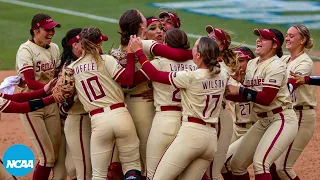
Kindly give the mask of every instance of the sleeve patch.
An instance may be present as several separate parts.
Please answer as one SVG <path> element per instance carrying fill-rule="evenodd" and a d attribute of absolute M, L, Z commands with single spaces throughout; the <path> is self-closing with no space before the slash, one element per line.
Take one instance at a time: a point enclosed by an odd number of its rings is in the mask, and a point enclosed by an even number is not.
<path fill-rule="evenodd" d="M 269 79 L 269 82 L 272 83 L 276 83 L 276 80 L 274 79 Z"/>

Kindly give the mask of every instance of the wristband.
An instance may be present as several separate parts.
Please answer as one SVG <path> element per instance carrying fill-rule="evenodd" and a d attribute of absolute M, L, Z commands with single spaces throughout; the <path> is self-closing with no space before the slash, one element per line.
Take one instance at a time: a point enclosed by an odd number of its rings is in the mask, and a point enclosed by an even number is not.
<path fill-rule="evenodd" d="M 45 107 L 45 105 L 43 99 L 41 98 L 42 99 L 37 99 L 28 101 L 30 108 L 31 112 L 32 112 Z"/>
<path fill-rule="evenodd" d="M 247 88 L 243 88 L 242 94 L 241 94 L 246 100 L 255 102 L 257 94 L 258 94 L 258 92 Z"/>

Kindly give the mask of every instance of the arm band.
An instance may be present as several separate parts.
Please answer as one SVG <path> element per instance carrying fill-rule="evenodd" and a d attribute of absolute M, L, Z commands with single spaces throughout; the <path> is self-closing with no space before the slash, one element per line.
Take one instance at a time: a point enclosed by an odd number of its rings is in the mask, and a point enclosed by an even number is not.
<path fill-rule="evenodd" d="M 250 101 L 255 102 L 257 94 L 258 94 L 258 92 L 247 88 L 241 87 L 239 89 L 239 94 L 243 96 L 246 100 Z"/>
<path fill-rule="evenodd" d="M 309 76 L 310 79 L 309 80 L 307 84 L 312 85 L 318 85 L 319 87 L 320 83 L 320 76 Z"/>
<path fill-rule="evenodd" d="M 30 108 L 31 112 L 45 107 L 45 104 L 42 98 L 41 99 L 37 99 L 28 101 Z"/>

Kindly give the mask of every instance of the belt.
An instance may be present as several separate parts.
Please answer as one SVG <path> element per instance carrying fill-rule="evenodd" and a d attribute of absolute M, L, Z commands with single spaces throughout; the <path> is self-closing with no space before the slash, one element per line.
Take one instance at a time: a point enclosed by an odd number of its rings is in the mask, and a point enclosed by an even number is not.
<path fill-rule="evenodd" d="M 178 106 L 160 106 L 160 110 L 163 111 L 182 111 L 182 108 Z"/>
<path fill-rule="evenodd" d="M 91 117 L 92 116 L 96 114 L 103 113 L 104 112 L 104 108 L 100 108 L 93 110 L 89 113 Z M 109 107 L 111 111 L 112 110 L 122 107 L 125 107 L 125 104 L 123 103 L 116 103 L 118 104 L 114 104 Z"/>
<path fill-rule="evenodd" d="M 130 97 L 143 97 L 142 94 L 129 94 Z"/>
<path fill-rule="evenodd" d="M 295 106 L 294 109 L 297 110 L 303 110 L 314 109 L 314 107 L 312 106 Z"/>
<path fill-rule="evenodd" d="M 209 123 L 207 123 L 201 119 L 193 117 L 188 117 L 188 122 L 191 122 L 204 125 L 210 124 L 211 127 L 215 128 L 215 124 Z"/>
<path fill-rule="evenodd" d="M 283 108 L 281 107 L 277 107 L 279 108 L 276 108 L 270 111 L 273 113 L 274 114 L 275 114 L 279 113 L 283 111 Z M 269 117 L 268 116 L 268 112 L 263 112 L 261 113 L 257 113 L 257 116 L 261 118 Z"/>
<path fill-rule="evenodd" d="M 254 123 L 255 122 L 251 122 L 247 123 L 235 123 L 235 125 L 236 125 L 243 128 L 250 128 Z"/>

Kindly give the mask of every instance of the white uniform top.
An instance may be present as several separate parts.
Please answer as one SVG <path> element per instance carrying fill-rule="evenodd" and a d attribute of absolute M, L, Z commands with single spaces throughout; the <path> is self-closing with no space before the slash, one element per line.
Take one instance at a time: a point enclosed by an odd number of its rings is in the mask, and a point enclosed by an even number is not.
<path fill-rule="evenodd" d="M 226 110 L 228 110 L 229 114 L 233 121 L 234 122 L 236 122 L 237 117 L 236 116 L 236 111 L 235 102 L 227 100 L 226 101 L 225 97 L 223 101 L 226 103 Z M 219 63 L 221 67 L 221 69 L 224 69 L 227 73 L 229 78 L 228 83 L 230 85 L 239 86 L 239 83 L 230 76 L 232 72 L 231 73 L 231 69 L 230 67 L 226 65 L 224 61 L 219 61 Z"/>
<path fill-rule="evenodd" d="M 120 64 L 124 67 L 126 66 L 126 50 L 127 46 L 125 46 L 119 45 L 121 46 L 117 49 L 113 49 L 110 51 L 110 55 L 111 55 L 118 60 Z M 152 52 L 155 45 L 158 44 L 156 41 L 150 40 L 141 40 L 142 42 L 142 49 L 148 60 L 150 60 L 150 61 L 154 59 L 154 56 Z M 124 89 L 125 94 L 126 93 L 135 95 L 140 94 L 148 90 L 150 90 L 149 84 L 148 82 L 144 82 L 134 87 L 130 87 L 130 89 Z M 141 70 L 141 64 L 140 64 L 137 59 L 135 62 L 135 68 L 137 72 L 140 68 Z"/>
<path fill-rule="evenodd" d="M 50 43 L 49 48 L 45 48 L 38 45 L 29 40 L 28 41 L 22 44 L 19 48 L 17 52 L 16 59 L 16 69 L 19 75 L 24 79 L 23 76 L 23 72 L 30 69 L 34 69 L 35 80 L 45 84 L 49 82 L 54 77 L 55 69 L 55 68 L 59 66 L 60 62 L 60 55 L 58 46 L 54 43 Z M 22 90 L 25 91 L 31 91 L 29 90 Z"/>
<path fill-rule="evenodd" d="M 262 61 L 264 62 L 259 62 L 259 57 L 253 59 L 248 62 L 246 72 L 245 79 L 243 83 L 244 86 L 253 90 L 258 91 L 262 91 L 263 87 L 275 88 L 279 90 L 276 96 L 273 100 L 269 106 L 259 105 L 261 104 L 254 103 L 253 107 L 253 111 L 257 113 L 267 112 L 279 107 L 283 107 L 292 108 L 292 104 L 289 91 L 287 85 L 287 80 L 286 65 L 283 60 L 279 58 L 275 55 L 267 60 Z"/>
<path fill-rule="evenodd" d="M 161 111 L 160 108 L 162 106 L 181 106 L 181 100 L 180 89 L 177 89 L 173 86 L 160 83 L 153 81 L 152 83 L 154 90 L 153 92 L 154 96 L 154 104 L 156 108 L 156 111 Z M 192 60 L 190 60 L 183 62 L 177 62 L 161 57 L 157 57 L 152 61 L 151 62 L 156 69 L 160 71 L 171 72 L 183 71 L 187 69 L 191 71 L 196 71 L 197 67 Z M 142 68 L 141 71 L 143 71 Z"/>
<path fill-rule="evenodd" d="M 83 106 L 81 102 L 79 100 L 77 101 L 76 101 L 68 111 L 67 114 L 75 115 L 84 114 L 87 112 L 85 111 Z"/>
<path fill-rule="evenodd" d="M 116 59 L 109 55 L 101 55 L 103 61 L 97 64 L 93 56 L 89 54 L 84 55 L 86 56 L 80 58 L 68 66 L 69 67 L 74 69 L 75 85 L 76 89 L 79 99 L 83 105 L 86 112 L 89 112 L 96 109 L 111 106 L 112 104 L 123 103 L 124 101 L 124 97 L 123 92 L 120 86 L 116 81 L 119 76 L 125 69 L 118 63 Z"/>
<path fill-rule="evenodd" d="M 11 101 L 3 98 L 3 95 L 4 94 L 0 93 L 0 113 L 3 112 L 4 109 L 9 105 Z"/>
<path fill-rule="evenodd" d="M 248 123 L 252 122 L 251 120 L 251 116 L 253 112 L 253 103 L 251 102 L 235 102 L 235 117 L 236 115 L 235 122 L 238 123 Z M 238 83 L 238 86 L 241 86 L 241 83 Z"/>
<path fill-rule="evenodd" d="M 184 118 L 191 117 L 199 118 L 209 123 L 216 123 L 218 120 L 222 104 L 222 100 L 224 96 L 225 88 L 228 82 L 228 77 L 227 72 L 222 69 L 220 73 L 215 75 L 211 73 L 208 69 L 197 69 L 196 71 L 192 71 L 188 70 L 177 72 L 170 73 L 170 76 L 169 76 L 171 84 L 176 88 L 181 88 L 182 106 L 183 109 L 182 114 Z"/>
<path fill-rule="evenodd" d="M 291 95 L 292 103 L 293 101 L 293 106 L 304 106 L 308 105 L 316 107 L 315 106 L 317 105 L 316 98 L 316 91 L 314 86 L 303 84 L 305 85 L 300 85 Z M 288 62 L 289 61 L 286 61 L 287 65 L 287 73 L 288 77 L 292 77 L 290 75 L 290 71 L 291 71 L 302 76 L 312 76 L 314 72 L 313 67 L 313 62 L 310 58 L 306 53 L 302 54 L 292 61 Z M 284 58 L 286 60 L 290 58 Z"/>

